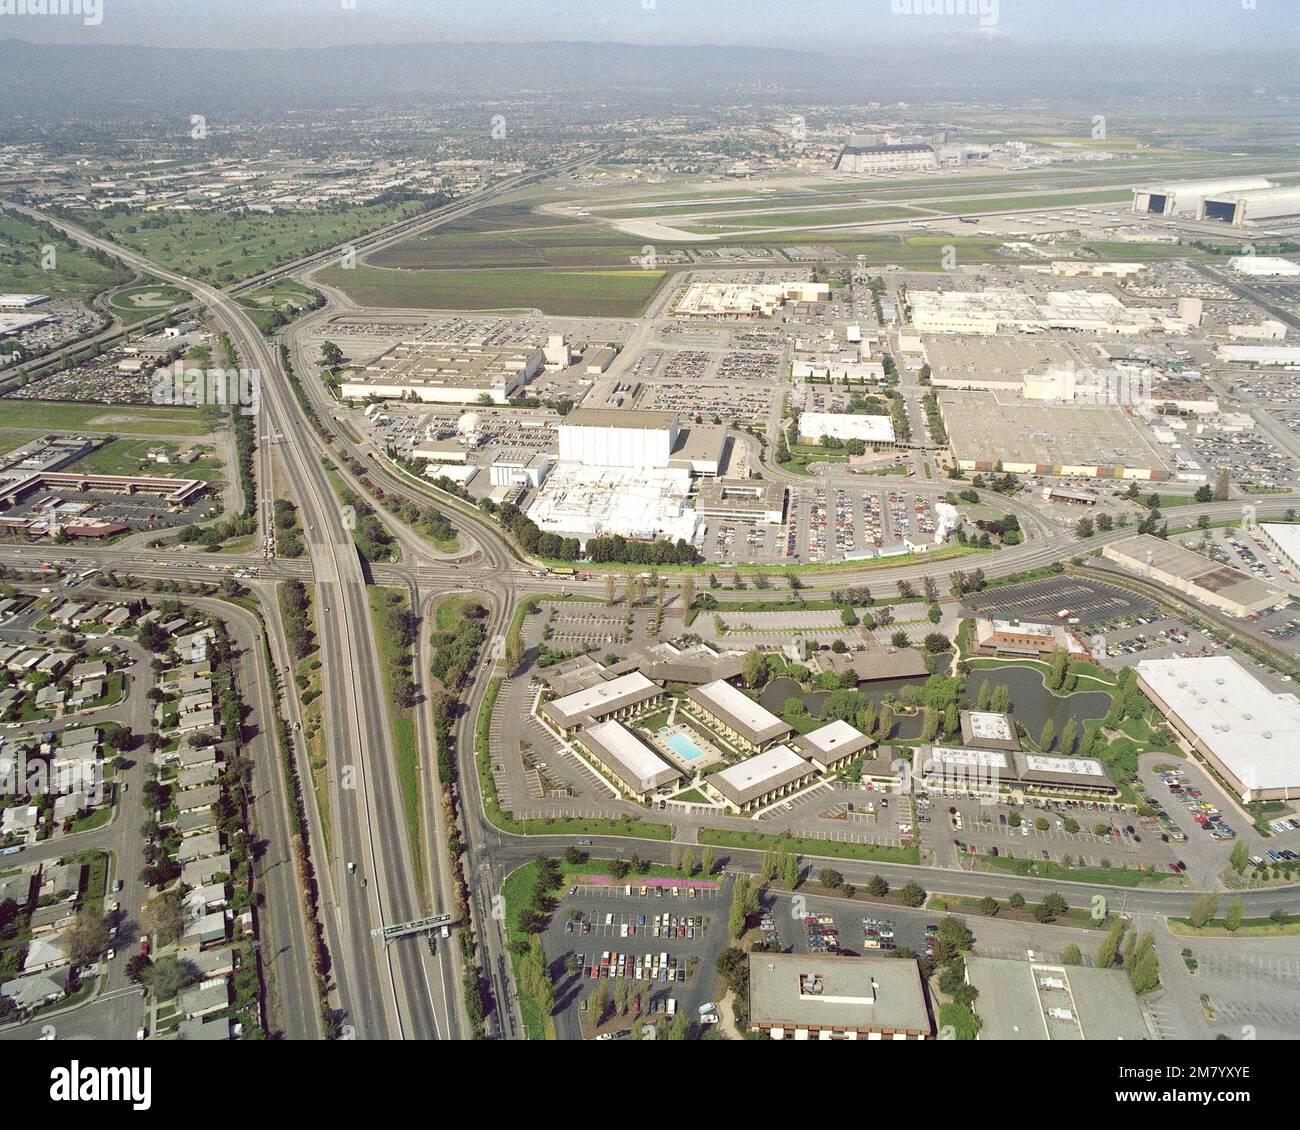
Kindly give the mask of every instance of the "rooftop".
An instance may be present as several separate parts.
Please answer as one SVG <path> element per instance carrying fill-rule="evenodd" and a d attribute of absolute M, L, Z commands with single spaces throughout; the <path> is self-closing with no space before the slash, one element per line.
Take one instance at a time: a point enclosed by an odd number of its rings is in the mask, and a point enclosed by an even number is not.
<path fill-rule="evenodd" d="M 751 1025 L 787 1028 L 840 1028 L 858 1031 L 905 1032 L 928 1036 L 932 1029 L 917 961 L 891 958 L 772 954 L 755 953 L 750 955 Z"/>

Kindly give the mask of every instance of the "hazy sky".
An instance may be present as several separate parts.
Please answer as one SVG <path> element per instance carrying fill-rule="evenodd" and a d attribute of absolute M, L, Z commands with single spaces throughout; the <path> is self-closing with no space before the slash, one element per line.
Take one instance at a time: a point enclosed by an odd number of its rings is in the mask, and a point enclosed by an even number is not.
<path fill-rule="evenodd" d="M 125 43 L 162 46 L 263 47 L 325 46 L 347 43 L 458 40 L 603 40 L 647 44 L 717 44 L 786 47 L 845 53 L 921 37 L 978 41 L 982 37 L 1029 44 L 1160 46 L 1194 49 L 1285 50 L 1300 46 L 1300 0 L 62 0 L 101 6 L 102 22 L 90 27 L 79 16 L 6 14 L 6 9 L 38 3 L 57 5 L 61 0 L 0 0 L 0 37 L 37 41 Z M 946 5 L 971 14 L 928 14 L 911 10 Z"/>

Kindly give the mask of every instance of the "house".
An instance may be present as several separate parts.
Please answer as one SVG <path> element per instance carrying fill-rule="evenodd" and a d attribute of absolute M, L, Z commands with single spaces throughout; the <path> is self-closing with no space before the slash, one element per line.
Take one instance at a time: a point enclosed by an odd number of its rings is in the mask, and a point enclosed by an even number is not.
<path fill-rule="evenodd" d="M 177 828 L 183 837 L 193 836 L 212 831 L 216 826 L 216 820 L 211 806 L 200 807 L 179 814 L 175 823 Z"/>
<path fill-rule="evenodd" d="M 684 703 L 689 712 L 702 717 L 706 724 L 717 730 L 730 742 L 745 751 L 761 752 L 785 740 L 793 731 L 793 727 L 723 679 L 688 689 Z"/>
<path fill-rule="evenodd" d="M 213 831 L 205 834 L 182 840 L 178 847 L 178 859 L 183 864 L 196 860 L 219 854 L 222 850 L 220 832 Z"/>
<path fill-rule="evenodd" d="M 219 802 L 223 791 L 219 785 L 206 785 L 198 788 L 183 789 L 175 794 L 173 798 L 179 812 L 183 813 L 211 806 Z"/>
<path fill-rule="evenodd" d="M 184 904 L 187 912 L 195 919 L 201 918 L 216 910 L 225 906 L 227 899 L 225 882 L 214 882 L 191 890 L 184 896 Z"/>
<path fill-rule="evenodd" d="M 86 792 L 78 790 L 69 793 L 65 793 L 56 797 L 53 809 L 53 818 L 56 823 L 61 823 L 66 820 L 74 819 L 79 813 L 88 807 Z"/>
<path fill-rule="evenodd" d="M 104 680 L 95 678 L 87 681 L 74 689 L 68 699 L 68 704 L 74 708 L 80 708 L 103 697 L 106 690 Z"/>
<path fill-rule="evenodd" d="M 201 746 L 184 745 L 177 752 L 177 758 L 183 769 L 187 769 L 216 763 L 219 755 L 219 750 L 217 746 L 209 744 Z"/>
<path fill-rule="evenodd" d="M 231 857 L 229 852 L 192 860 L 182 866 L 181 880 L 186 886 L 201 887 L 211 883 L 216 876 L 231 874 Z"/>
<path fill-rule="evenodd" d="M 184 1041 L 228 1041 L 231 1037 L 231 1025 L 229 1019 L 221 1018 L 204 1022 L 202 1019 L 188 1019 L 181 1021 L 177 1029 L 177 1039 Z"/>
<path fill-rule="evenodd" d="M 89 660 L 73 666 L 68 675 L 75 686 L 92 679 L 102 680 L 107 679 L 109 672 L 107 664 L 102 661 Z"/>
<path fill-rule="evenodd" d="M 123 606 L 116 606 L 104 615 L 102 622 L 111 630 L 115 630 L 121 627 L 129 621 L 131 617 L 130 610 Z"/>
<path fill-rule="evenodd" d="M 191 732 L 203 729 L 215 728 L 217 724 L 217 717 L 215 711 L 209 707 L 180 715 L 178 721 L 178 729 L 183 732 Z"/>
<path fill-rule="evenodd" d="M 201 916 L 190 922 L 183 933 L 182 941 L 190 943 L 196 942 L 201 946 L 227 941 L 227 922 L 224 910 L 218 910 Z"/>
<path fill-rule="evenodd" d="M 51 683 L 39 689 L 35 697 L 35 705 L 38 710 L 58 710 L 64 703 L 64 692 L 58 685 Z"/>
<path fill-rule="evenodd" d="M 185 791 L 192 790 L 216 780 L 220 774 L 220 767 L 216 761 L 210 761 L 203 764 L 180 769 L 177 775 L 177 783 L 183 795 Z"/>
<path fill-rule="evenodd" d="M 18 1009 L 30 1010 L 61 999 L 66 993 L 71 966 L 65 965 L 57 967 L 45 969 L 0 983 L 0 996 L 10 998 Z"/>
<path fill-rule="evenodd" d="M 69 964 L 65 944 L 61 933 L 33 937 L 21 969 L 24 974 L 40 972 L 57 966 Z"/>
<path fill-rule="evenodd" d="M 704 780 L 706 790 L 734 812 L 747 813 L 763 807 L 773 800 L 790 793 L 813 778 L 815 771 L 811 763 L 785 745 L 770 748 L 745 760 L 709 775 Z"/>
<path fill-rule="evenodd" d="M 178 1004 L 187 1019 L 203 1018 L 226 1010 L 230 1004 L 228 979 L 223 977 L 206 982 L 182 991 L 178 994 Z"/>
<path fill-rule="evenodd" d="M 0 816 L 0 834 L 7 835 L 25 835 L 33 831 L 37 825 L 39 814 L 39 808 L 35 805 L 7 807 Z"/>
<path fill-rule="evenodd" d="M 875 748 L 876 742 L 845 721 L 837 720 L 806 734 L 794 737 L 789 744 L 791 749 L 800 756 L 807 759 L 819 772 L 826 773 L 864 752 Z"/>

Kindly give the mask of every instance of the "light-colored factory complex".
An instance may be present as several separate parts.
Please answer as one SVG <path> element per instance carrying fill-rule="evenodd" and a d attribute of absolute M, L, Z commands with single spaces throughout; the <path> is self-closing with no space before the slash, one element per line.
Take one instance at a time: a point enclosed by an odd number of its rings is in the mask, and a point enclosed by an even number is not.
<path fill-rule="evenodd" d="M 1246 617 L 1269 609 L 1289 599 L 1288 594 L 1229 565 L 1221 565 L 1175 543 L 1147 534 L 1142 534 L 1103 546 L 1103 556 L 1128 570 L 1238 618 Z"/>
<path fill-rule="evenodd" d="M 689 500 L 695 476 L 717 477 L 724 461 L 727 444 L 726 429 L 702 423 L 683 428 L 674 412 L 613 409 L 575 409 L 558 425 L 559 457 L 529 507 L 528 516 L 543 530 L 581 538 L 613 534 L 648 539 L 657 537 L 694 542 L 700 530 L 700 516 Z M 724 500 L 711 495 L 715 505 Z"/>
<path fill-rule="evenodd" d="M 1139 686 L 1181 735 L 1246 802 L 1290 799 L 1300 796 L 1300 702 L 1294 694 L 1275 694 L 1229 656 L 1211 656 L 1140 661 L 1134 668 Z"/>
<path fill-rule="evenodd" d="M 691 320 L 734 320 L 772 317 L 788 303 L 814 304 L 826 301 L 830 292 L 828 284 L 793 281 L 791 282 L 750 284 L 740 283 L 694 282 L 686 290 L 673 311 L 673 317 Z"/>
<path fill-rule="evenodd" d="M 340 393 L 345 399 L 366 399 L 371 398 L 408 399 L 434 403 L 475 403 L 485 398 L 496 404 L 505 404 L 543 369 L 545 358 L 542 348 L 512 348 L 461 343 L 415 340 L 399 343 L 363 369 L 352 374 L 341 384 Z"/>
<path fill-rule="evenodd" d="M 1089 477 L 1158 480 L 1171 478 L 1175 475 L 1156 443 L 1125 408 L 1118 405 L 1028 399 L 1012 394 L 947 390 L 938 393 L 938 403 L 949 439 L 949 450 L 954 463 L 964 471 L 977 472 L 1001 471 L 1021 474 L 1080 475 Z"/>

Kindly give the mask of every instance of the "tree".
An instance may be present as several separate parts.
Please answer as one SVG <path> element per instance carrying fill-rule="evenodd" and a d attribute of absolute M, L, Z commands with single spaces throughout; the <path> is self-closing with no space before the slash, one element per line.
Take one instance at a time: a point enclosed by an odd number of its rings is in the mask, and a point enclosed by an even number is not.
<path fill-rule="evenodd" d="M 869 881 L 867 889 L 872 896 L 878 898 L 882 898 L 888 895 L 890 888 L 889 883 L 882 877 L 878 875 L 873 875 Z"/>
<path fill-rule="evenodd" d="M 681 871 L 684 876 L 689 879 L 694 873 L 695 867 L 695 857 L 692 851 L 688 850 L 683 853 L 681 860 Z"/>
<path fill-rule="evenodd" d="M 1250 860 L 1250 851 L 1243 840 L 1238 839 L 1234 845 L 1230 857 L 1230 864 L 1238 875 L 1242 874 Z"/>
<path fill-rule="evenodd" d="M 1061 957 L 1062 964 L 1068 966 L 1077 966 L 1082 964 L 1082 957 L 1081 952 L 1077 944 L 1071 943 L 1063 950 Z"/>
<path fill-rule="evenodd" d="M 1224 920 L 1225 928 L 1231 932 L 1236 932 L 1242 925 L 1244 909 L 1243 900 L 1239 897 L 1230 901 L 1227 907 Z"/>
<path fill-rule="evenodd" d="M 86 965 L 96 961 L 109 945 L 111 924 L 108 917 L 89 910 L 83 910 L 76 917 L 65 933 L 63 940 L 66 953 L 74 965 Z"/>
<path fill-rule="evenodd" d="M 998 913 L 999 907 L 997 900 L 990 896 L 984 896 L 980 902 L 980 910 L 985 916 L 992 917 Z"/>
<path fill-rule="evenodd" d="M 706 878 L 710 877 L 713 873 L 715 862 L 715 857 L 714 848 L 705 846 L 702 851 L 700 863 L 702 876 Z"/>
<path fill-rule="evenodd" d="M 1096 967 L 1104 969 L 1111 968 L 1115 963 L 1127 925 L 1126 920 L 1117 917 L 1112 923 L 1104 940 L 1099 948 L 1096 957 Z"/>
<path fill-rule="evenodd" d="M 1009 906 L 1013 909 L 1022 909 L 1025 905 L 1025 900 L 1022 894 L 1018 892 L 1014 892 L 1010 897 L 1008 901 Z"/>
<path fill-rule="evenodd" d="M 159 1001 L 171 1000 L 180 990 L 198 979 L 200 975 L 199 971 L 188 962 L 183 962 L 173 957 L 162 957 L 153 963 L 143 977 L 143 982 Z"/>
<path fill-rule="evenodd" d="M 992 692 L 988 679 L 986 678 L 982 680 L 977 697 L 977 710 L 982 712 L 987 710 Z"/>
<path fill-rule="evenodd" d="M 1059 750 L 1061 754 L 1067 756 L 1073 753 L 1076 741 L 1077 725 L 1074 717 L 1069 717 L 1061 732 L 1059 743 Z"/>
<path fill-rule="evenodd" d="M 1045 720 L 1040 734 L 1039 743 L 1039 749 L 1045 752 L 1051 749 L 1055 734 L 1055 723 L 1050 717 Z"/>
<path fill-rule="evenodd" d="M 833 890 L 838 889 L 843 886 L 843 877 L 841 873 L 829 867 L 821 870 L 818 877 L 821 884 L 826 887 Z"/>
<path fill-rule="evenodd" d="M 749 876 L 737 876 L 733 887 L 732 902 L 729 914 L 728 924 L 730 938 L 738 940 L 743 936 L 747 926 L 746 900 L 750 882 Z"/>
<path fill-rule="evenodd" d="M 930 632 L 924 638 L 923 645 L 925 650 L 929 653 L 934 654 L 939 654 L 948 650 L 950 646 L 950 642 L 948 637 L 939 632 Z"/>
<path fill-rule="evenodd" d="M 927 897 L 927 891 L 913 880 L 908 882 L 899 892 L 902 904 L 910 908 L 918 908 L 923 905 Z"/>
<path fill-rule="evenodd" d="M 742 662 L 742 678 L 747 687 L 754 689 L 762 686 L 767 678 L 769 669 L 767 663 L 766 657 L 761 650 L 755 648 L 746 653 Z"/>
<path fill-rule="evenodd" d="M 1188 915 L 1189 923 L 1198 930 L 1207 924 L 1218 914 L 1219 896 L 1213 892 L 1208 892 L 1194 901 Z"/>

